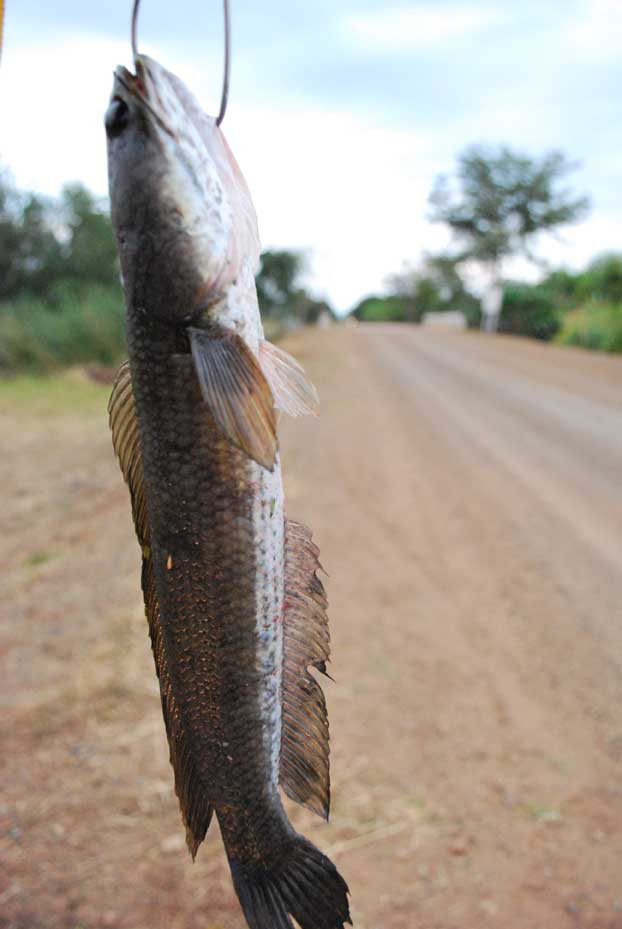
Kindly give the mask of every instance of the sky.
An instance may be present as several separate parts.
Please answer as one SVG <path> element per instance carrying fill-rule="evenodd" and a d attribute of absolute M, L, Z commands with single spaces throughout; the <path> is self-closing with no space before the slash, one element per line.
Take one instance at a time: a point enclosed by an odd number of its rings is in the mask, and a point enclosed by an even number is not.
<path fill-rule="evenodd" d="M 378 4 L 377 0 L 309 0 L 301 5 L 287 0 L 233 0 L 233 60 L 230 105 L 223 127 L 253 193 L 264 247 L 305 249 L 309 257 L 308 286 L 344 312 L 369 293 L 382 291 L 386 276 L 452 244 L 445 228 L 428 222 L 428 196 L 438 173 L 452 173 L 457 155 L 471 144 L 506 145 L 536 157 L 558 148 L 579 165 L 567 182 L 577 194 L 588 194 L 593 205 L 587 219 L 537 243 L 538 255 L 556 266 L 581 267 L 601 250 L 621 249 L 622 209 L 622 0 L 426 0 Z M 18 186 L 55 196 L 65 182 L 80 180 L 100 195 L 107 193 L 106 150 L 103 119 L 116 64 L 131 66 L 128 0 L 88 3 L 83 0 L 8 0 L 0 78 L 0 164 L 10 169 Z M 138 47 L 180 75 L 210 113 L 218 110 L 222 64 L 222 13 L 220 0 L 142 0 Z M 532 279 L 539 272 L 520 262 L 506 270 Z"/>

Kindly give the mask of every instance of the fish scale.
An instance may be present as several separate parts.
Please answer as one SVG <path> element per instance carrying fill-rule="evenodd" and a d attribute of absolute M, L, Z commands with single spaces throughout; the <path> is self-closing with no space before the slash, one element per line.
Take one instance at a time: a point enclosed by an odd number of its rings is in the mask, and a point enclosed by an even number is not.
<path fill-rule="evenodd" d="M 176 335 L 155 323 L 146 334 L 142 313 L 129 308 L 127 316 L 128 337 L 151 535 L 151 555 L 162 613 L 168 665 L 181 723 L 188 734 L 213 803 L 229 802 L 238 785 L 227 777 L 228 766 L 234 765 L 241 780 L 252 780 L 256 770 L 270 769 L 273 789 L 277 788 L 280 735 L 279 685 L 281 676 L 283 588 L 283 532 L 265 532 L 265 514 L 272 499 L 282 497 L 279 465 L 270 473 L 223 439 L 203 401 L 190 355 L 180 356 L 169 350 L 177 345 Z M 268 627 L 267 647 L 258 654 L 257 641 Z M 237 696 L 234 712 L 227 715 L 232 693 Z M 270 522 L 283 520 L 281 503 Z M 149 348 L 149 340 L 159 347 L 159 353 Z M 159 365 L 152 361 L 159 354 Z"/>

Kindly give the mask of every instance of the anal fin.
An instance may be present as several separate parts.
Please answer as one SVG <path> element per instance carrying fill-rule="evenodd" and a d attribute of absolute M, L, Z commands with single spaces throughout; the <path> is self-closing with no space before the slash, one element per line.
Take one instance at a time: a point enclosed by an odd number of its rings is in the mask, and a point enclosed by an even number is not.
<path fill-rule="evenodd" d="M 309 670 L 311 666 L 324 673 L 330 651 L 326 595 L 322 584 L 317 576 L 319 551 L 313 542 L 310 530 L 302 524 L 286 520 L 286 547 L 283 680 L 282 686 L 283 714 L 280 773 L 281 785 L 288 796 L 327 819 L 330 805 L 329 745 L 328 720 L 324 695 L 321 687 Z"/>
<path fill-rule="evenodd" d="M 113 446 L 130 492 L 135 529 L 142 554 L 142 588 L 156 670 L 159 681 L 163 714 L 175 778 L 175 790 L 179 800 L 183 820 L 186 830 L 186 840 L 193 859 L 206 834 L 213 813 L 188 745 L 173 691 L 162 634 L 160 609 L 152 566 L 150 547 L 150 530 L 145 496 L 143 470 L 139 439 L 139 427 L 134 405 L 130 370 L 128 362 L 124 362 L 118 370 L 108 407 Z"/>

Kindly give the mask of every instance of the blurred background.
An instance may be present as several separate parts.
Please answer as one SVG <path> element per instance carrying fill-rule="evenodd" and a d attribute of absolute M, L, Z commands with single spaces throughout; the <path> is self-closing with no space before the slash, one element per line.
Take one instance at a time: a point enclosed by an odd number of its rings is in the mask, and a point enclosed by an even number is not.
<path fill-rule="evenodd" d="M 295 823 L 333 857 L 350 884 L 358 929 L 413 927 L 622 927 L 622 667 L 619 599 L 622 579 L 622 187 L 619 161 L 622 12 L 620 0 L 371 3 L 366 0 L 296 4 L 233 0 L 233 85 L 224 130 L 253 193 L 264 249 L 256 284 L 267 333 L 299 357 L 319 387 L 323 414 L 317 423 L 284 422 L 283 453 L 289 513 L 312 526 L 327 567 L 336 683 L 327 685 L 332 737 L 333 816 L 329 828 L 294 810 Z M 115 367 L 125 357 L 123 297 L 108 212 L 104 115 L 116 64 L 130 65 L 129 3 L 7 2 L 0 82 L 0 420 L 3 486 L 1 676 L 0 926 L 13 929 L 243 927 L 215 826 L 193 867 L 184 849 L 139 590 L 139 554 L 107 427 L 106 404 Z M 211 114 L 219 108 L 223 48 L 221 3 L 143 1 L 138 45 L 181 77 Z"/>

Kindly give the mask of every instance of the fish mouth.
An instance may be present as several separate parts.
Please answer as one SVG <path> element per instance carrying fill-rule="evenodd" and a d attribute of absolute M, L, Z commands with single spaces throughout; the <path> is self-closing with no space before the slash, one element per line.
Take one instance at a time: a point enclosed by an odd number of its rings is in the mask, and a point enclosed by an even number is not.
<path fill-rule="evenodd" d="M 126 67 L 120 66 L 116 68 L 114 74 L 116 79 L 141 108 L 148 112 L 162 130 L 168 134 L 171 138 L 176 139 L 176 135 L 163 118 L 149 101 L 147 87 L 143 75 L 146 69 L 142 60 L 138 57 L 135 62 L 136 74 L 132 74 Z"/>

